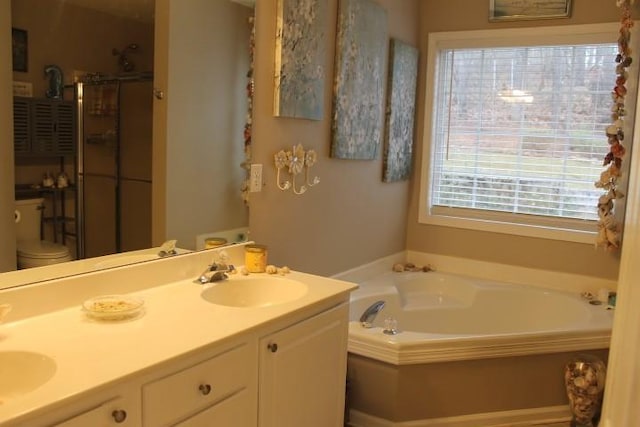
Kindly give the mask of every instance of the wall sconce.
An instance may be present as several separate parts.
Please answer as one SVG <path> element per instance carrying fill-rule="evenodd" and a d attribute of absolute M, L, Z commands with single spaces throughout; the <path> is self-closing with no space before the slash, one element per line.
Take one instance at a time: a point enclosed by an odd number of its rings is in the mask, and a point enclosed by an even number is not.
<path fill-rule="evenodd" d="M 307 189 L 316 185 L 321 181 L 316 175 L 311 182 L 309 179 L 309 169 L 317 162 L 317 153 L 313 150 L 304 150 L 302 144 L 296 144 L 292 150 L 286 151 L 282 150 L 275 154 L 274 158 L 277 171 L 277 185 L 280 190 L 285 191 L 291 188 L 294 193 L 298 195 L 303 194 Z M 281 170 L 287 167 L 287 171 L 290 176 L 290 180 L 281 181 Z M 304 170 L 304 182 L 299 188 L 296 183 L 296 177 L 303 172 Z"/>

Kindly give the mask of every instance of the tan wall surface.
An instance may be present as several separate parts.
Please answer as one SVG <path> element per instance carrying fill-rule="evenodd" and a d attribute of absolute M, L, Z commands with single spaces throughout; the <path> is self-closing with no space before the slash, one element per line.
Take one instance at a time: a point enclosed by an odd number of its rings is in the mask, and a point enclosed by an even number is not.
<path fill-rule="evenodd" d="M 620 21 L 620 11 L 613 1 L 591 0 L 577 0 L 573 2 L 572 18 L 566 19 L 492 23 L 488 23 L 488 2 L 473 0 L 456 0 L 442 1 L 429 0 L 421 2 L 420 21 L 420 40 L 421 62 L 419 84 L 418 132 L 415 154 L 416 165 L 413 177 L 414 182 L 407 231 L 407 246 L 409 250 L 474 259 L 492 262 L 617 279 L 619 255 L 594 249 L 594 245 L 524 237 L 428 225 L 418 223 L 420 160 L 423 149 L 423 137 L 425 77 L 428 32 L 550 25 L 579 24 Z M 612 87 L 615 80 L 612 75 Z"/>
<path fill-rule="evenodd" d="M 151 71 L 153 63 L 153 25 L 113 16 L 70 4 L 61 0 L 12 0 L 12 26 L 28 31 L 28 72 L 14 72 L 13 76 L 14 80 L 32 82 L 34 97 L 44 97 L 48 82 L 44 77 L 44 66 L 52 64 L 62 67 L 65 83 L 71 82 L 73 70 L 89 72 L 114 73 L 119 72 L 117 57 L 112 55 L 113 47 L 119 50 L 131 43 L 138 43 L 139 49 L 130 55 L 130 59 L 136 64 L 136 71 Z M 68 89 L 65 93 L 65 99 L 73 99 L 73 92 Z"/>
<path fill-rule="evenodd" d="M 256 82 L 254 132 L 254 163 L 263 163 L 265 185 L 261 193 L 251 193 L 250 216 L 251 238 L 269 245 L 269 261 L 278 264 L 317 274 L 333 274 L 405 249 L 406 214 L 409 201 L 409 182 L 382 184 L 382 155 L 375 161 L 342 160 L 329 158 L 330 141 L 331 111 L 337 11 L 337 0 L 330 0 L 327 33 L 324 118 L 320 121 L 273 117 L 274 63 L 276 20 L 276 1 L 262 1 L 257 3 L 256 54 Z M 273 155 L 281 149 L 289 149 L 298 142 L 318 153 L 318 161 L 311 171 L 321 179 L 320 184 L 300 196 L 281 191 L 275 186 L 276 170 L 273 164 Z M 418 42 L 418 0 L 379 0 L 388 13 L 390 35 L 414 45 Z"/>
<path fill-rule="evenodd" d="M 0 247 L 0 272 L 15 270 L 16 264 L 15 232 L 14 217 L 14 193 L 13 178 L 14 174 L 13 153 L 12 94 L 11 61 L 11 40 L 6 31 L 7 36 L 0 38 L 0 238 L 3 243 Z M 9 0 L 0 0 L 0 28 L 6 29 L 10 27 L 11 5 Z"/>
<path fill-rule="evenodd" d="M 241 198 L 240 189 L 245 175 L 239 164 L 244 160 L 243 131 L 246 115 L 246 75 L 248 68 L 248 23 L 249 9 L 234 3 L 204 0 L 175 1 L 171 2 L 164 0 L 156 3 L 157 24 L 156 33 L 155 86 L 165 92 L 164 100 L 154 100 L 154 122 L 153 199 L 154 207 L 153 242 L 159 244 L 166 239 L 177 239 L 180 248 L 195 249 L 196 235 L 246 226 L 248 222 L 248 212 Z"/>

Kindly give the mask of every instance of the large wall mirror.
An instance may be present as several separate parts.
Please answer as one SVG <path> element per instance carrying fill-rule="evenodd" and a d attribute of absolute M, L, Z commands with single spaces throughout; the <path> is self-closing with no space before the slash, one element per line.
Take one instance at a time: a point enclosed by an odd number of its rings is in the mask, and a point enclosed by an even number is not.
<path fill-rule="evenodd" d="M 25 67 L 13 67 L 13 79 L 28 98 L 46 100 L 57 76 L 44 68 L 53 65 L 62 78 L 62 97 L 76 108 L 78 151 L 71 155 L 46 155 L 31 153 L 17 155 L 14 163 L 16 199 L 44 198 L 45 216 L 62 217 L 56 224 L 44 223 L 42 239 L 67 246 L 74 258 L 91 258 L 119 252 L 137 251 L 175 239 L 179 249 L 200 250 L 205 237 L 223 235 L 231 241 L 244 238 L 248 229 L 248 209 L 242 198 L 241 188 L 246 176 L 242 164 L 245 159 L 245 127 L 247 120 L 247 74 L 251 66 L 249 53 L 251 2 L 231 0 L 122 0 L 11 0 L 12 18 L 11 26 L 26 38 Z M 56 265 L 40 276 L 30 269 L 0 274 L 0 289 L 6 282 L 11 286 L 78 272 Z M 44 191 L 45 176 L 51 175 L 55 184 L 63 171 L 72 186 L 62 191 Z"/>

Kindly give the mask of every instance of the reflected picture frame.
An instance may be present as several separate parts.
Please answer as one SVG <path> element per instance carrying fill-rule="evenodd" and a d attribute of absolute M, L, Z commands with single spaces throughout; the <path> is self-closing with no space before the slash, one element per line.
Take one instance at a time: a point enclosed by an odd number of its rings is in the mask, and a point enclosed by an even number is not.
<path fill-rule="evenodd" d="M 24 72 L 28 72 L 28 37 L 27 32 L 28 31 L 16 28 L 12 28 L 12 67 L 13 71 Z"/>
<path fill-rule="evenodd" d="M 571 15 L 572 0 L 520 0 L 516 3 L 511 0 L 489 0 L 489 22 L 528 20 L 556 19 L 569 18 Z"/>

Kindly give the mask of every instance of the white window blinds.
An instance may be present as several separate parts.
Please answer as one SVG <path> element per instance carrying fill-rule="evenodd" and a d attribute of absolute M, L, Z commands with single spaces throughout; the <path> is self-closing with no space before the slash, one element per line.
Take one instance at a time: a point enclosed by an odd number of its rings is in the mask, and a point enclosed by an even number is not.
<path fill-rule="evenodd" d="M 456 210 L 456 216 L 486 217 L 498 212 L 521 215 L 513 222 L 543 224 L 561 219 L 590 221 L 597 219 L 596 204 L 601 192 L 593 187 L 602 170 L 602 160 L 607 151 L 605 128 L 610 121 L 611 93 L 615 71 L 616 44 L 577 45 L 465 49 L 443 49 L 438 54 L 434 105 L 433 142 L 430 205 L 433 212 L 446 214 Z"/>

